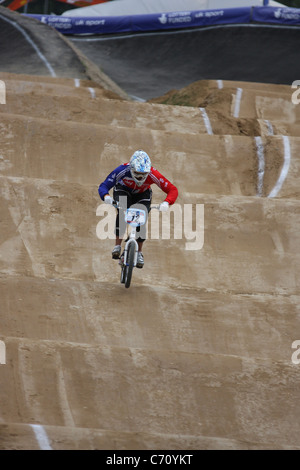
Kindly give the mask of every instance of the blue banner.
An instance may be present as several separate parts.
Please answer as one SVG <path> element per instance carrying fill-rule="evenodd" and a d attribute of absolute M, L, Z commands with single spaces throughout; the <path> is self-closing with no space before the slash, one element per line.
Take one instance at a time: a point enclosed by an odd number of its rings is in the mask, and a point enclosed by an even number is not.
<path fill-rule="evenodd" d="M 252 17 L 253 21 L 263 23 L 272 23 L 284 25 L 300 25 L 300 9 L 295 8 L 281 7 L 253 7 Z"/>
<path fill-rule="evenodd" d="M 249 22 L 251 10 L 250 8 L 240 8 L 236 9 L 226 9 L 210 10 L 192 11 L 174 12 L 155 14 L 131 16 L 132 24 L 132 31 L 138 31 L 162 30 L 171 29 L 186 28 L 212 25 L 219 24 L 240 23 Z"/>
<path fill-rule="evenodd" d="M 87 35 L 116 33 L 125 32 L 132 32 L 132 27 L 130 17 L 125 16 L 121 17 L 71 17 L 51 15 L 44 15 L 28 14 L 27 16 L 34 18 L 45 24 L 47 24 L 63 34 L 87 34 Z"/>
<path fill-rule="evenodd" d="M 30 14 L 25 16 L 33 17 L 44 23 L 53 27 L 63 34 L 78 35 L 87 35 L 121 33 L 151 31 L 160 31 L 174 29 L 190 28 L 226 24 L 248 24 L 252 22 L 261 23 L 271 23 L 295 25 L 300 24 L 300 9 L 291 8 L 271 7 L 267 6 L 265 7 L 251 7 L 190 11 L 173 12 L 153 14 L 124 16 L 102 17 L 73 17 L 50 15 L 36 15 Z"/>
<path fill-rule="evenodd" d="M 175 12 L 141 15 L 105 17 L 74 17 L 47 15 L 38 15 L 30 14 L 25 16 L 34 17 L 40 21 L 53 27 L 63 34 L 104 34 L 125 32 L 152 31 L 183 28 L 212 25 L 217 24 L 240 23 L 249 23 L 251 15 L 251 8 L 248 7 L 244 8 L 193 11 Z"/>

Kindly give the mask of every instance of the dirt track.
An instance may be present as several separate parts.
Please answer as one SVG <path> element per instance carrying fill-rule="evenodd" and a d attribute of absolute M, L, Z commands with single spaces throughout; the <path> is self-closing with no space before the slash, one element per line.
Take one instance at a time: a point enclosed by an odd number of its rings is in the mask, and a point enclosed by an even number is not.
<path fill-rule="evenodd" d="M 300 219 L 299 196 L 300 163 L 299 108 L 291 103 L 290 86 L 238 82 L 201 81 L 184 90 L 148 103 L 133 103 L 87 78 L 34 76 L 0 72 L 0 79 L 6 83 L 6 105 L 0 105 L 0 208 L 1 230 L 0 259 L 0 339 L 6 344 L 6 364 L 0 365 L 0 449 L 186 449 L 300 449 L 299 430 L 299 365 L 292 362 L 292 343 L 300 338 L 299 312 Z M 119 266 L 111 260 L 112 240 L 99 240 L 96 235 L 99 184 L 110 171 L 140 147 L 149 152 L 156 167 L 179 187 L 179 206 L 204 204 L 204 245 L 199 249 L 187 250 L 187 239 L 149 239 L 145 245 L 145 268 L 133 273 L 133 285 L 127 291 L 119 282 Z M 181 95 L 193 97 L 195 106 L 175 106 Z M 154 187 L 154 203 L 162 201 L 162 193 Z M 163 105 L 157 102 L 172 99 L 174 104 Z"/>

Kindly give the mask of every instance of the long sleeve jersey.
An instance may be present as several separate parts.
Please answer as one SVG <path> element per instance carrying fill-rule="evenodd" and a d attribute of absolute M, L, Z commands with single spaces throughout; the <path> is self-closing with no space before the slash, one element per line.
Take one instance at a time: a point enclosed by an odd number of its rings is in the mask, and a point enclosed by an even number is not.
<path fill-rule="evenodd" d="M 101 199 L 104 200 L 104 196 L 109 193 L 110 189 L 119 184 L 132 194 L 141 193 L 147 190 L 154 183 L 163 191 L 168 195 L 165 199 L 171 206 L 176 200 L 178 195 L 178 191 L 175 185 L 174 185 L 162 175 L 159 171 L 152 167 L 148 176 L 144 183 L 140 186 L 137 185 L 131 175 L 129 163 L 124 163 L 113 170 L 99 186 L 98 191 Z"/>

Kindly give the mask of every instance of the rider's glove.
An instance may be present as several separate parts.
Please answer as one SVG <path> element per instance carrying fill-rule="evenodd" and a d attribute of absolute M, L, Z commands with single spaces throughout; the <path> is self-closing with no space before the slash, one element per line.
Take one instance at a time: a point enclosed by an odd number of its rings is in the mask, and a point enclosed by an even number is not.
<path fill-rule="evenodd" d="M 110 195 L 106 195 L 104 198 L 104 202 L 107 204 L 113 204 L 113 199 Z"/>
<path fill-rule="evenodd" d="M 169 207 L 169 203 L 166 201 L 164 201 L 164 202 L 160 204 L 159 209 L 160 211 L 165 212 L 167 211 Z"/>

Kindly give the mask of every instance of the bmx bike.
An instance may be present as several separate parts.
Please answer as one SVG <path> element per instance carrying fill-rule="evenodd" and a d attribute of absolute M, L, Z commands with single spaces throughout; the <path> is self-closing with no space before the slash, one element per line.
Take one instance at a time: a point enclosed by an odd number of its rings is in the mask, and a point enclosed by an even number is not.
<path fill-rule="evenodd" d="M 141 209 L 133 207 L 125 209 L 124 213 L 125 221 L 131 228 L 130 232 L 125 242 L 125 247 L 120 259 L 119 263 L 121 267 L 121 271 L 120 282 L 125 285 L 125 288 L 129 288 L 131 283 L 133 268 L 136 267 L 137 262 L 138 250 L 138 243 L 136 237 L 137 227 L 141 226 L 145 224 L 147 220 L 147 215 L 146 210 Z M 119 210 L 119 204 L 117 201 L 113 201 L 113 206 Z M 153 206 L 150 210 L 154 208 L 159 210 L 159 207 Z"/>

